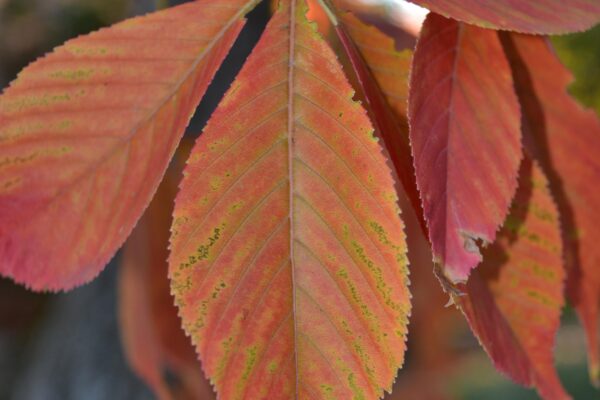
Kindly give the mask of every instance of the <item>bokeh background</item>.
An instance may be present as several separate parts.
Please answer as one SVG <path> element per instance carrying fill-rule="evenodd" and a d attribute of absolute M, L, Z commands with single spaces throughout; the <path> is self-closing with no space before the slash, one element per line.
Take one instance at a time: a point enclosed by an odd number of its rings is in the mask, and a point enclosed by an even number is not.
<path fill-rule="evenodd" d="M 55 294 L 35 294 L 0 278 L 0 400 L 89 400 L 154 399 L 152 392 L 128 365 L 121 341 L 118 319 L 118 288 L 120 253 L 93 283 L 67 293 Z M 418 229 L 412 229 L 410 252 L 412 289 L 414 296 L 414 308 L 411 322 L 406 366 L 399 374 L 392 399 L 442 400 L 449 399 L 507 399 L 522 400 L 538 398 L 534 392 L 516 386 L 495 370 L 456 309 L 443 307 L 447 300 L 434 279 L 425 243 Z M 0 89 L 8 85 L 22 68 L 66 40 L 127 18 L 184 2 L 169 0 L 0 0 Z M 552 38 L 559 56 L 577 77 L 569 90 L 585 105 L 594 108 L 600 115 L 600 25 L 587 32 Z M 248 24 L 216 77 L 191 124 L 188 136 L 193 137 L 197 135 L 257 40 L 269 16 L 269 5 L 264 2 L 250 15 Z M 600 396 L 588 383 L 583 334 L 572 312 L 567 307 L 563 314 L 563 325 L 557 339 L 556 358 L 561 378 L 575 399 L 594 399 Z M 416 224 L 410 212 L 405 212 L 408 226 Z"/>

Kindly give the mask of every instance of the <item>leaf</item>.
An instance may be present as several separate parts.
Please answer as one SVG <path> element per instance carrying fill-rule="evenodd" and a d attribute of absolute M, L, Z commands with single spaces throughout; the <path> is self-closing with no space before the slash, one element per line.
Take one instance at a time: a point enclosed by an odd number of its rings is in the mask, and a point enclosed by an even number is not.
<path fill-rule="evenodd" d="M 446 279 L 453 283 L 466 280 L 470 272 L 481 260 L 478 242 L 490 243 L 494 241 L 496 231 L 507 215 L 511 200 L 517 185 L 517 177 L 521 154 L 520 114 L 518 101 L 514 92 L 510 69 L 495 32 L 459 23 L 431 13 L 426 19 L 414 56 L 410 83 L 409 116 L 411 127 L 410 135 L 417 179 L 435 262 L 441 267 Z"/>
<path fill-rule="evenodd" d="M 572 79 L 571 75 L 559 62 L 549 44 L 544 38 L 513 34 L 501 36 L 513 70 L 517 92 L 521 101 L 524 119 L 525 144 L 540 162 L 548 177 L 561 214 L 562 236 L 568 274 L 567 293 L 568 298 L 577 311 L 585 328 L 589 349 L 590 371 L 593 383 L 600 384 L 600 354 L 598 332 L 600 289 L 600 248 L 598 244 L 600 237 L 600 213 L 595 205 L 600 204 L 600 192 L 594 183 L 600 181 L 600 121 L 593 111 L 584 109 L 567 94 L 566 88 Z"/>
<path fill-rule="evenodd" d="M 526 1 L 518 0 L 410 0 L 413 2 L 445 16 L 486 28 L 518 31 L 525 33 L 533 33 L 556 34 L 585 30 L 600 22 L 600 3 L 596 0 L 530 0 Z"/>
<path fill-rule="evenodd" d="M 124 241 L 150 201 L 193 112 L 220 63 L 227 53 L 243 24 L 242 16 L 252 1 L 234 0 L 216 3 L 207 0 L 195 2 L 124 22 L 73 40 L 26 68 L 0 98 L 0 261 L 0 273 L 37 290 L 69 289 L 94 278 Z"/>
<path fill-rule="evenodd" d="M 183 167 L 182 161 L 189 152 L 189 145 L 187 151 L 181 151 L 181 147 L 150 205 L 125 245 L 119 279 L 119 308 L 121 335 L 126 356 L 132 368 L 152 389 L 159 399 L 210 399 L 213 394 L 209 383 L 201 378 L 202 370 L 194 349 L 181 327 L 181 322 L 177 315 L 177 310 L 170 292 L 168 276 L 168 243 L 173 203 L 177 190 L 177 183 Z"/>
<path fill-rule="evenodd" d="M 407 110 L 409 69 L 413 54 L 410 50 L 398 51 L 394 40 L 375 27 L 366 24 L 349 12 L 342 14 L 340 24 L 335 28 L 340 40 L 350 60 L 373 116 L 375 126 L 385 143 L 399 179 L 425 231 L 420 199 L 415 180 L 415 172 L 409 143 Z"/>
<path fill-rule="evenodd" d="M 466 287 L 466 296 L 462 296 L 457 300 L 475 333 L 498 369 L 504 372 L 521 385 L 536 387 L 543 399 L 566 399 L 570 398 L 561 385 L 554 366 L 553 357 L 554 340 L 560 324 L 560 313 L 564 303 L 563 292 L 565 274 L 562 261 L 562 250 L 558 212 L 550 193 L 547 180 L 539 166 L 526 157 L 521 167 L 520 186 L 508 217 L 495 243 L 485 250 L 483 264 L 471 276 Z"/>
<path fill-rule="evenodd" d="M 171 242 L 170 274 L 174 293 L 186 331 L 191 335 L 206 371 L 222 399 L 251 398 L 376 399 L 389 389 L 403 358 L 410 309 L 404 236 L 391 175 L 364 110 L 352 99 L 353 93 L 332 51 L 305 18 L 306 6 L 303 1 L 282 2 L 254 51 L 207 126 L 192 154 L 176 203 Z"/>

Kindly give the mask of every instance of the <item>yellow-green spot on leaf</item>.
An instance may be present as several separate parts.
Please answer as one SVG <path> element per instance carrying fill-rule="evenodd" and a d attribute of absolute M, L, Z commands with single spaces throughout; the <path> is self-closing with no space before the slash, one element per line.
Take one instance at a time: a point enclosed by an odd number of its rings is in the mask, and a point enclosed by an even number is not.
<path fill-rule="evenodd" d="M 321 384 L 320 387 L 321 391 L 323 395 L 326 400 L 335 400 L 335 397 L 333 397 L 333 387 L 330 385 L 325 384 Z"/>
<path fill-rule="evenodd" d="M 554 308 L 558 306 L 555 301 L 550 298 L 544 294 L 539 292 L 535 290 L 529 290 L 528 289 L 527 294 L 530 298 L 534 299 L 540 303 L 550 307 Z"/>
<path fill-rule="evenodd" d="M 278 363 L 274 361 L 272 361 L 268 363 L 267 369 L 269 372 L 269 373 L 273 374 L 277 371 L 278 365 Z"/>
<path fill-rule="evenodd" d="M 225 368 L 229 359 L 228 355 L 229 355 L 232 349 L 233 338 L 234 337 L 230 336 L 221 342 L 221 344 L 224 353 L 222 357 L 220 357 L 219 363 L 217 367 L 215 376 L 215 380 L 218 381 L 223 377 L 223 373 L 225 372 Z"/>
<path fill-rule="evenodd" d="M 96 47 L 88 46 L 84 47 L 76 45 L 69 45 L 69 44 L 65 46 L 65 50 L 70 53 L 74 55 L 81 56 L 95 56 L 104 55 L 108 54 L 108 49 L 104 47 Z"/>
<path fill-rule="evenodd" d="M 81 80 L 89 78 L 94 75 L 96 69 L 92 68 L 85 68 L 87 69 L 67 70 L 56 71 L 49 74 L 49 78 L 60 79 L 65 79 L 73 81 Z"/>
<path fill-rule="evenodd" d="M 357 305 L 361 311 L 361 313 L 365 318 L 370 330 L 376 334 L 376 341 L 379 342 L 382 340 L 379 334 L 380 328 L 374 315 L 371 311 L 367 304 L 362 299 L 356 286 L 349 278 L 347 271 L 344 269 L 340 269 L 336 274 L 343 279 L 347 286 L 350 291 L 353 302 Z"/>
<path fill-rule="evenodd" d="M 220 284 L 214 288 L 212 295 L 212 298 L 215 299 L 219 296 L 220 292 L 226 288 L 228 286 L 224 283 L 226 282 L 220 282 Z"/>
<path fill-rule="evenodd" d="M 355 378 L 354 373 L 349 373 L 348 376 L 348 382 L 350 387 L 353 392 L 353 399 L 356 400 L 365 400 L 366 398 L 363 391 L 357 384 Z"/>
<path fill-rule="evenodd" d="M 406 255 L 406 249 L 402 246 L 393 243 L 389 238 L 384 228 L 380 224 L 375 221 L 370 221 L 369 225 L 377 235 L 380 242 L 385 245 L 391 247 L 395 251 L 396 255 L 396 260 L 403 266 L 407 264 L 408 262 Z"/>
<path fill-rule="evenodd" d="M 541 278 L 545 279 L 549 281 L 554 281 L 556 275 L 553 270 L 549 268 L 545 268 L 545 267 L 533 261 L 525 260 L 521 260 L 517 265 L 521 267 L 527 268 L 533 272 L 537 276 Z"/>
<path fill-rule="evenodd" d="M 39 122 L 19 121 L 19 123 L 14 126 L 5 129 L 0 132 L 0 142 L 3 142 L 16 139 L 20 137 L 24 134 L 30 134 L 38 132 L 42 132 L 48 129 L 52 129 L 52 125 L 47 125 Z M 60 130 L 60 125 L 58 127 Z"/>
<path fill-rule="evenodd" d="M 57 124 L 57 128 L 60 130 L 64 130 L 62 131 L 69 129 L 72 125 L 72 121 L 67 119 L 61 121 Z"/>
<path fill-rule="evenodd" d="M 69 102 L 72 96 L 68 93 L 64 93 L 62 94 L 58 94 L 52 95 L 46 94 L 38 96 L 27 96 L 14 101 L 6 102 L 3 106 L 3 111 L 8 114 L 16 113 L 22 111 L 35 107 L 44 106 L 44 107 L 60 103 Z"/>
<path fill-rule="evenodd" d="M 549 209 L 542 208 L 533 203 L 531 203 L 529 207 L 529 211 L 537 218 L 542 221 L 544 221 L 553 224 L 555 223 L 555 218 L 552 211 L 548 210 Z"/>
<path fill-rule="evenodd" d="M 344 224 L 342 228 L 343 230 L 344 237 L 349 237 L 349 226 L 346 224 Z"/>
<path fill-rule="evenodd" d="M 4 193 L 8 192 L 11 189 L 15 189 L 18 185 L 18 184 L 22 182 L 22 179 L 19 177 L 11 179 L 10 179 L 4 182 L 0 185 L 2 188 Z"/>
<path fill-rule="evenodd" d="M 180 269 L 185 269 L 189 268 L 193 266 L 198 262 L 209 258 L 209 252 L 211 248 L 215 245 L 220 238 L 223 230 L 226 224 L 222 224 L 218 227 L 215 227 L 212 234 L 205 243 L 201 244 L 197 249 L 195 253 L 188 257 L 188 261 L 180 264 Z"/>
<path fill-rule="evenodd" d="M 218 191 L 220 188 L 222 184 L 222 179 L 219 177 L 213 177 L 210 181 L 209 185 L 212 191 Z"/>
<path fill-rule="evenodd" d="M 357 242 L 353 240 L 351 244 L 355 252 L 364 265 L 371 271 L 371 276 L 375 279 L 377 291 L 382 295 L 385 304 L 395 311 L 402 311 L 401 306 L 393 301 L 391 297 L 391 289 L 385 282 L 381 268 L 374 263 L 367 255 L 363 247 Z"/>
<path fill-rule="evenodd" d="M 57 148 L 51 148 L 40 150 L 35 151 L 27 155 L 22 156 L 6 157 L 0 160 L 0 168 L 6 167 L 10 166 L 21 165 L 28 163 L 38 158 L 43 157 L 58 157 L 62 155 L 66 154 L 72 151 L 71 147 L 63 146 Z"/>
<path fill-rule="evenodd" d="M 233 213 L 242 207 L 244 203 L 245 202 L 241 200 L 239 201 L 234 203 L 229 207 L 229 211 L 232 213 Z"/>
<path fill-rule="evenodd" d="M 531 184 L 534 190 L 535 189 L 539 189 L 543 191 L 544 191 L 547 189 L 547 185 L 545 181 L 541 179 L 538 178 L 538 179 L 532 177 L 531 180 Z"/>
<path fill-rule="evenodd" d="M 248 348 L 247 347 L 246 353 L 247 357 L 245 363 L 244 371 L 242 375 L 242 380 L 245 381 L 247 380 L 256 362 L 257 358 L 257 346 L 252 346 Z"/>

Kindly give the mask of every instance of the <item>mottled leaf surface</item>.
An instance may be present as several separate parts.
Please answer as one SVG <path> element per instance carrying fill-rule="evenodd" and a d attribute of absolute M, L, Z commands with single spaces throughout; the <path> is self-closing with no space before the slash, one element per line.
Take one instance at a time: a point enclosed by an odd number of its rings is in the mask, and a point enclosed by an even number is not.
<path fill-rule="evenodd" d="M 407 112 L 409 71 L 413 52 L 407 49 L 401 51 L 397 50 L 395 40 L 374 26 L 365 23 L 351 13 L 343 13 L 336 31 L 355 72 L 359 83 L 373 117 L 373 122 L 377 131 L 384 141 L 398 177 L 420 221 L 423 219 L 419 195 L 415 180 L 415 174 L 409 141 Z"/>
<path fill-rule="evenodd" d="M 547 180 L 539 166 L 526 157 L 521 167 L 520 184 L 509 215 L 498 235 L 496 242 L 484 251 L 484 262 L 471 276 L 466 287 L 466 294 L 457 300 L 476 335 L 498 369 L 503 371 L 520 384 L 535 387 L 544 399 L 566 399 L 570 398 L 563 389 L 556 372 L 553 360 L 554 340 L 560 324 L 560 315 L 563 302 L 564 272 L 558 211 L 550 194 Z"/>
<path fill-rule="evenodd" d="M 305 17 L 306 7 L 303 1 L 280 2 L 280 6 L 249 59 L 205 129 L 192 153 L 176 204 L 171 244 L 170 277 L 184 326 L 193 339 L 207 373 L 222 399 L 256 398 L 377 399 L 390 388 L 404 355 L 408 316 L 410 310 L 404 236 L 391 175 L 363 108 L 352 100 L 353 93 L 334 54 Z"/>
<path fill-rule="evenodd" d="M 563 244 L 568 272 L 567 294 L 571 303 L 576 309 L 584 325 L 589 348 L 591 378 L 596 384 L 600 384 L 599 313 L 600 289 L 600 213 L 597 206 L 600 202 L 600 191 L 597 184 L 600 180 L 600 122 L 594 111 L 583 109 L 565 90 L 573 78 L 556 57 L 550 45 L 544 38 L 513 34 L 505 34 L 503 41 L 513 69 L 517 91 L 520 98 L 524 117 L 525 144 L 540 162 L 548 177 L 561 214 L 561 223 L 563 231 Z"/>
<path fill-rule="evenodd" d="M 413 2 L 445 16 L 486 28 L 509 30 L 527 33 L 544 33 L 548 34 L 569 32 L 585 30 L 600 22 L 600 3 L 596 0 L 410 0 Z"/>
<path fill-rule="evenodd" d="M 493 243 L 496 231 L 505 218 L 517 185 L 517 176 L 521 153 L 520 113 L 509 66 L 495 32 L 464 24 L 430 13 L 426 20 L 414 55 L 410 84 L 409 115 L 411 127 L 410 135 L 417 179 L 435 262 L 440 265 L 445 278 L 452 282 L 465 281 L 471 271 L 481 260 L 478 241 Z"/>
<path fill-rule="evenodd" d="M 170 289 L 168 274 L 168 244 L 174 200 L 184 163 L 191 147 L 184 141 L 180 147 L 155 196 L 138 224 L 125 244 L 119 274 L 119 312 L 121 336 L 126 357 L 133 370 L 148 384 L 160 400 L 209 399 L 214 397 L 212 389 L 207 380 L 203 379 L 201 366 L 194 349 L 182 328 Z"/>
<path fill-rule="evenodd" d="M 251 0 L 207 1 L 201 0 L 146 16 L 125 21 L 114 26 L 70 41 L 25 69 L 0 98 L 0 273 L 34 289 L 54 290 L 71 288 L 95 277 L 124 241 L 148 204 L 198 102 L 243 25 L 243 15 Z"/>

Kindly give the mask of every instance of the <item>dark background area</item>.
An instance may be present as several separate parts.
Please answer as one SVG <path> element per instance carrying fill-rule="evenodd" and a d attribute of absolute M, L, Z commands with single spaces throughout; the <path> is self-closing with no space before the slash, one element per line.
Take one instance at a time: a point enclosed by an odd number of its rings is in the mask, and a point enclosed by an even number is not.
<path fill-rule="evenodd" d="M 35 294 L 0 278 L 0 400 L 153 399 L 153 395 L 128 367 L 122 351 L 117 320 L 117 272 L 119 260 L 118 254 L 104 272 L 92 283 L 65 294 Z M 0 0 L 0 88 L 6 86 L 23 67 L 68 39 L 114 23 L 130 16 L 138 15 L 186 1 L 146 0 Z M 468 333 L 458 334 L 457 345 L 465 348 L 465 358 L 453 374 L 447 389 L 458 399 L 537 399 L 532 391 L 519 388 L 494 371 L 488 359 Z M 573 70 L 578 79 L 570 90 L 585 104 L 600 112 L 600 25 L 588 32 L 553 39 L 558 53 L 567 66 Z M 260 34 L 268 17 L 268 5 L 264 3 L 249 16 L 250 20 L 204 98 L 190 127 L 188 135 L 197 135 L 241 66 Z M 587 382 L 583 336 L 571 313 L 567 312 L 565 318 L 566 323 L 559 335 L 557 357 L 562 378 L 576 399 L 600 398 Z"/>

